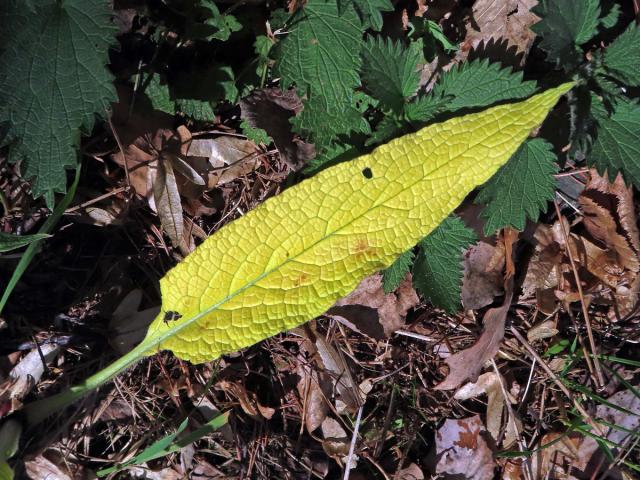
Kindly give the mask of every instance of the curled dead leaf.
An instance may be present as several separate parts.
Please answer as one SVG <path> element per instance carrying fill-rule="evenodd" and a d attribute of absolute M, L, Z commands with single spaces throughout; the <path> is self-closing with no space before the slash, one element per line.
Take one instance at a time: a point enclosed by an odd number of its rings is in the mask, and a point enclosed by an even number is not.
<path fill-rule="evenodd" d="M 242 116 L 252 127 L 263 129 L 273 139 L 282 159 L 294 170 L 299 170 L 310 160 L 315 157 L 315 149 L 313 145 L 305 142 L 298 138 L 292 133 L 290 119 L 302 110 L 302 102 L 293 89 L 283 91 L 278 88 L 267 88 L 253 91 L 250 95 L 240 101 Z"/>
<path fill-rule="evenodd" d="M 503 240 L 494 245 L 481 241 L 471 246 L 464 258 L 464 272 L 462 288 L 462 303 L 465 309 L 472 310 L 484 307 L 492 303 L 496 297 L 504 291 L 502 285 L 504 280 L 505 252 Z"/>
<path fill-rule="evenodd" d="M 412 285 L 411 274 L 407 275 L 396 291 L 388 294 L 384 293 L 381 274 L 375 274 L 363 280 L 352 293 L 335 303 L 333 307 L 327 311 L 326 315 L 340 321 L 352 329 L 377 340 L 388 338 L 397 330 L 403 327 L 407 312 L 419 304 L 419 299 Z"/>
<path fill-rule="evenodd" d="M 352 413 L 356 411 L 362 403 L 364 399 L 364 395 L 360 390 L 358 385 L 354 380 L 350 368 L 342 354 L 319 334 L 311 324 L 306 324 L 302 327 L 295 330 L 312 344 L 304 347 L 310 352 L 315 350 L 314 360 L 323 371 L 327 372 L 334 383 L 339 397 L 343 404 L 343 409 L 337 404 L 338 413 L 342 410 Z"/>
<path fill-rule="evenodd" d="M 472 60 L 476 58 L 488 58 L 515 67 L 523 64 L 536 36 L 530 27 L 540 19 L 530 11 L 539 2 L 536 0 L 476 0 L 472 6 L 471 21 L 466 23 L 466 35 L 456 58 L 459 62 L 465 59 Z M 469 54 L 470 50 L 474 52 L 473 56 Z"/>
<path fill-rule="evenodd" d="M 458 387 L 467 380 L 476 381 L 485 363 L 496 355 L 503 339 L 506 317 L 510 307 L 513 294 L 513 280 L 511 280 L 502 306 L 489 309 L 485 314 L 483 319 L 484 329 L 481 335 L 474 345 L 462 351 L 455 353 L 444 360 L 449 367 L 449 372 L 443 381 L 434 387 L 437 390 L 450 390 Z"/>

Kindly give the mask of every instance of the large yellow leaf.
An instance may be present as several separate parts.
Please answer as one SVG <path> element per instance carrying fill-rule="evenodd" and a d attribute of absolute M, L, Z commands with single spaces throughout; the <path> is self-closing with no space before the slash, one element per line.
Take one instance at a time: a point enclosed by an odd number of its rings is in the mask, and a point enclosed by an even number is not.
<path fill-rule="evenodd" d="M 161 280 L 162 311 L 150 327 L 143 345 L 149 345 L 148 353 L 169 348 L 179 357 L 195 362 L 208 361 L 294 327 L 324 312 L 338 299 L 351 292 L 364 277 L 388 266 L 401 253 L 410 248 L 437 226 L 477 186 L 485 182 L 505 163 L 534 128 L 540 124 L 561 95 L 571 88 L 573 84 L 565 84 L 518 103 L 503 105 L 433 125 L 385 144 L 369 154 L 326 170 L 278 195 L 244 216 L 219 230 Z"/>

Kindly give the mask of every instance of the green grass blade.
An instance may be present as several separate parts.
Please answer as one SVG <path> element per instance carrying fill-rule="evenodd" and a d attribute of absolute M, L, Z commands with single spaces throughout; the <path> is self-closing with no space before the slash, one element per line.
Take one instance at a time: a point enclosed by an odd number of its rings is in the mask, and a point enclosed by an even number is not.
<path fill-rule="evenodd" d="M 6 287 L 0 300 L 0 312 L 1 314 L 13 290 L 35 256 L 38 251 L 39 242 L 34 242 L 29 245 L 23 254 Z M 62 216 L 74 197 L 80 177 L 80 172 L 81 168 L 80 165 L 76 168 L 75 177 L 70 189 L 53 211 L 52 215 L 47 219 L 39 230 L 38 235 L 45 234 L 49 234 Z"/>
<path fill-rule="evenodd" d="M 219 415 L 194 431 L 177 440 L 176 437 L 186 428 L 189 418 L 185 418 L 174 433 L 168 435 L 155 442 L 132 459 L 122 464 L 98 471 L 97 475 L 101 477 L 162 457 L 177 451 L 213 432 L 227 424 L 229 415 L 229 411 Z"/>
<path fill-rule="evenodd" d="M 22 247 L 30 244 L 39 240 L 50 237 L 46 234 L 41 233 L 30 235 L 18 235 L 0 232 L 0 253 L 8 252 Z"/>

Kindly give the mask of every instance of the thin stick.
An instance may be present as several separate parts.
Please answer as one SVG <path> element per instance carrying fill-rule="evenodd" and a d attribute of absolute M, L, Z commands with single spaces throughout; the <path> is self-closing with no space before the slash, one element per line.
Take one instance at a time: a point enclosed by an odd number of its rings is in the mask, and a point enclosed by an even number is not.
<path fill-rule="evenodd" d="M 513 428 L 519 449 L 524 453 L 527 449 L 526 445 L 522 438 L 520 431 L 518 429 L 516 422 L 516 414 L 511 405 L 506 387 L 502 376 L 494 359 L 492 357 L 491 362 L 497 377 L 503 396 L 504 402 L 508 415 L 506 429 L 511 424 Z M 524 472 L 527 480 L 531 480 L 534 479 L 530 463 L 525 455 L 522 461 L 525 467 Z"/>
<path fill-rule="evenodd" d="M 400 330 L 398 330 L 394 333 L 397 335 L 401 335 L 420 340 L 427 342 L 438 342 L 439 340 L 432 337 L 427 336 L 412 332 L 408 331 Z"/>
<path fill-rule="evenodd" d="M 568 233 L 565 228 L 557 201 L 554 198 L 554 204 L 565 242 L 567 251 L 571 265 L 579 295 L 584 318 L 590 345 L 594 356 L 594 365 L 596 373 L 596 382 L 598 389 L 602 389 L 605 383 L 604 377 L 602 371 L 598 358 L 598 351 L 595 342 L 591 326 L 591 324 L 582 289 L 579 276 L 571 250 Z"/>
<path fill-rule="evenodd" d="M 129 187 L 120 187 L 110 192 L 108 192 L 95 198 L 70 208 L 65 211 L 65 214 L 68 214 L 91 205 L 100 201 L 104 199 L 108 198 L 124 191 L 128 190 Z"/>
<path fill-rule="evenodd" d="M 106 116 L 106 117 L 113 136 L 115 140 L 122 155 L 123 159 L 124 167 L 128 188 L 131 188 L 131 184 L 129 174 L 129 167 L 127 157 L 119 137 L 116 131 L 109 111 Z"/>
<path fill-rule="evenodd" d="M 348 480 L 350 475 L 351 465 L 353 456 L 354 456 L 357 439 L 363 410 L 363 405 L 359 408 L 354 428 L 348 456 L 346 462 L 344 475 L 343 480 Z"/>
<path fill-rule="evenodd" d="M 580 403 L 575 398 L 573 395 L 557 376 L 543 360 L 523 336 L 519 333 L 515 327 L 511 326 L 510 330 L 514 336 L 518 339 L 528 352 L 532 358 L 536 360 L 558 387 L 567 397 L 572 402 L 574 406 L 583 417 L 584 421 L 590 425 L 599 435 L 603 436 L 605 435 L 603 431 L 597 423 L 593 421 L 591 417 Z"/>

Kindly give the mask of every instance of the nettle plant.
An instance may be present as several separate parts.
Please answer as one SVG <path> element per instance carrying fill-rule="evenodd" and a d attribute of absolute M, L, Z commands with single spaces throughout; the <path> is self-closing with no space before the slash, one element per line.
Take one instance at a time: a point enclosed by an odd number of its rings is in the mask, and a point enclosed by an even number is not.
<path fill-rule="evenodd" d="M 233 109 L 238 100 L 267 85 L 294 88 L 305 107 L 290 119 L 292 132 L 315 145 L 316 156 L 305 168 L 307 178 L 216 233 L 161 280 L 162 310 L 141 345 L 79 386 L 25 408 L 32 425 L 117 374 L 141 358 L 163 348 L 198 363 L 248 345 L 317 316 L 369 274 L 384 270 L 384 289 L 391 292 L 411 269 L 416 289 L 428 300 L 449 312 L 460 308 L 461 254 L 475 239 L 475 233 L 451 212 L 479 185 L 475 201 L 483 206 L 486 235 L 506 227 L 522 230 L 528 218 L 535 221 L 553 198 L 558 164 L 584 162 L 612 175 L 621 171 L 628 182 L 640 182 L 640 110 L 631 89 L 640 85 L 640 32 L 634 24 L 601 48 L 598 37 L 620 28 L 621 10 L 615 5 L 604 12 L 598 1 L 542 0 L 535 10 L 542 20 L 533 27 L 553 73 L 539 84 L 516 71 L 486 59 L 463 62 L 440 74 L 428 92 L 421 83 L 421 65 L 456 48 L 436 23 L 415 17 L 405 36 L 392 39 L 381 33 L 385 13 L 394 10 L 390 0 L 307 0 L 290 13 L 281 8 L 270 10 L 268 26 L 252 24 L 252 6 L 233 5 L 223 12 L 212 0 L 148 1 L 140 13 L 149 24 L 146 33 L 123 39 L 140 50 L 139 70 L 113 67 L 119 79 L 134 84 L 150 108 L 204 122 Z M 96 117 L 105 117 L 116 98 L 113 74 L 106 68 L 116 33 L 107 0 L 9 0 L 0 6 L 4 28 L 0 35 L 0 120 L 7 126 L 4 140 L 12 161 L 21 161 L 23 175 L 32 180 L 33 194 L 54 206 L 54 193 L 66 191 L 66 169 L 78 169 L 80 136 L 94 127 Z M 540 136 L 527 138 L 567 91 L 566 112 L 550 119 L 568 126 L 568 134 L 558 146 Z M 267 143 L 271 134 L 248 117 L 240 125 L 247 137 Z M 250 38 L 252 49 L 235 51 Z"/>

